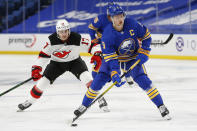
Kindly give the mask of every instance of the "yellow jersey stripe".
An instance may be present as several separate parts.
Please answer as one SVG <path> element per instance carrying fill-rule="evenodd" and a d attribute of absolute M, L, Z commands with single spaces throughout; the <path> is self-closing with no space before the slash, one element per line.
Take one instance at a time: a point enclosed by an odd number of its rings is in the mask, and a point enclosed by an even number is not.
<path fill-rule="evenodd" d="M 99 29 L 95 27 L 91 24 L 87 27 L 93 30 L 97 30 Z"/>
<path fill-rule="evenodd" d="M 104 56 L 104 59 L 108 59 L 113 57 L 117 57 L 119 55 L 116 54 L 112 54 L 114 55 Z"/>
<path fill-rule="evenodd" d="M 151 35 L 148 36 L 142 39 L 145 40 L 151 37 Z"/>
<path fill-rule="evenodd" d="M 147 37 L 150 33 L 148 29 L 146 29 L 146 32 L 144 36 L 143 37 L 143 38 Z"/>
<path fill-rule="evenodd" d="M 101 39 L 102 35 L 101 33 L 97 31 L 98 32 L 96 32 L 99 39 L 100 37 Z"/>
<path fill-rule="evenodd" d="M 150 51 L 149 50 L 145 50 L 141 48 L 139 48 L 138 51 L 140 53 L 142 53 L 146 55 L 149 55 Z"/>
<path fill-rule="evenodd" d="M 113 59 L 117 59 L 119 57 L 113 57 L 115 58 L 110 58 L 104 61 L 106 61 L 106 62 Z"/>
<path fill-rule="evenodd" d="M 146 33 L 143 38 L 145 38 L 149 36 L 150 34 L 150 32 L 146 32 Z"/>

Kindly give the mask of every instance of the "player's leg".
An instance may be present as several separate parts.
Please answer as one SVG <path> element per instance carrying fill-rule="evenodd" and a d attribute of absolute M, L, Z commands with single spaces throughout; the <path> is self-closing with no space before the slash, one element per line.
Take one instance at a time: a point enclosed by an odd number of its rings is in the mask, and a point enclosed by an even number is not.
<path fill-rule="evenodd" d="M 28 108 L 29 107 L 39 99 L 42 95 L 44 91 L 49 85 L 53 83 L 55 79 L 65 72 L 59 65 L 59 64 L 61 64 L 53 61 L 51 61 L 47 66 L 45 70 L 44 69 L 43 77 L 39 80 L 38 81 L 36 85 L 34 85 L 30 92 L 30 94 L 28 98 L 25 102 L 18 105 L 19 111 L 22 110 L 24 110 Z"/>
<path fill-rule="evenodd" d="M 126 74 L 125 77 L 125 79 L 127 83 L 129 86 L 129 87 L 133 87 L 133 83 L 134 85 L 132 77 L 128 74 Z"/>
<path fill-rule="evenodd" d="M 100 71 L 92 82 L 91 86 L 88 89 L 83 99 L 82 104 L 78 109 L 74 111 L 74 113 L 77 117 L 79 115 L 86 110 L 86 109 L 97 96 L 99 93 L 99 92 L 106 83 L 111 79 L 109 75 L 105 73 L 101 72 Z"/>
<path fill-rule="evenodd" d="M 98 73 L 99 72 L 97 72 L 94 70 L 92 70 L 92 78 L 94 79 Z"/>
<path fill-rule="evenodd" d="M 155 88 L 152 84 L 152 82 L 147 75 L 144 65 L 138 65 L 130 72 L 132 73 L 130 73 L 134 80 L 146 93 L 150 99 L 158 108 L 163 118 L 164 116 L 166 119 L 170 119 L 169 114 L 168 116 L 169 112 L 168 110 L 165 106 L 163 102 L 163 100 L 159 92 L 156 87 Z"/>
<path fill-rule="evenodd" d="M 105 84 L 107 82 L 110 80 L 111 80 L 110 75 L 107 74 L 108 71 L 109 73 L 109 68 L 105 62 L 103 62 L 101 66 L 100 71 L 96 76 L 95 79 L 94 78 L 90 88 L 89 87 L 83 99 L 82 104 L 78 109 L 74 111 L 74 113 L 77 117 L 79 115 L 86 110 L 86 109 L 90 104 L 96 97 L 98 95 L 99 91 Z"/>
<path fill-rule="evenodd" d="M 80 80 L 81 80 L 81 82 L 85 85 L 86 85 L 87 88 L 89 88 L 92 82 L 92 78 L 84 61 L 80 58 L 78 59 L 77 60 L 72 62 L 73 63 L 69 63 L 71 64 L 70 67 L 73 67 L 69 70 Z M 97 102 L 99 102 L 99 106 L 104 112 L 108 112 L 110 111 L 107 106 L 108 105 L 104 97 L 103 97 Z"/>
<path fill-rule="evenodd" d="M 127 83 L 129 87 L 133 87 L 133 83 L 134 85 L 133 80 L 130 74 L 127 73 L 125 76 L 126 83 Z M 127 72 L 126 68 L 126 64 L 125 63 L 121 63 L 121 68 L 123 73 L 126 73 Z"/>
<path fill-rule="evenodd" d="M 98 100 L 99 106 L 104 112 L 109 112 L 110 111 L 108 107 L 108 105 L 104 97 L 102 97 Z M 96 63 L 98 62 L 94 62 L 94 64 L 92 68 L 92 74 L 93 80 L 95 78 L 98 73 L 100 69 L 101 64 L 99 65 Z M 97 67 L 98 66 L 99 66 L 100 67 L 98 68 L 94 68 Z M 91 59 L 92 61 L 93 56 Z"/>

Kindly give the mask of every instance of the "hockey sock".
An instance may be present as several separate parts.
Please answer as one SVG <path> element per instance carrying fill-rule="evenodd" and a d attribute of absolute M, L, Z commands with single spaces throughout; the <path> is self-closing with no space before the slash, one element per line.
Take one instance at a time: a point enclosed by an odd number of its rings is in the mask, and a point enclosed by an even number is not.
<path fill-rule="evenodd" d="M 163 104 L 163 101 L 161 95 L 160 95 L 158 90 L 156 89 L 158 88 L 152 87 L 147 90 L 146 91 L 147 94 L 154 104 L 158 107 Z"/>
<path fill-rule="evenodd" d="M 82 103 L 84 106 L 88 107 L 91 102 L 95 99 L 99 92 L 97 91 L 95 91 L 90 88 L 88 88 L 88 90 L 85 95 Z"/>
<path fill-rule="evenodd" d="M 89 72 L 88 71 L 84 71 L 86 72 L 81 73 L 79 78 L 83 84 L 87 86 L 86 84 L 90 82 L 92 79 L 92 78 Z"/>
<path fill-rule="evenodd" d="M 30 92 L 32 97 L 36 99 L 39 99 L 41 96 L 43 92 L 44 91 L 39 90 L 36 86 L 37 85 L 35 85 Z"/>
<path fill-rule="evenodd" d="M 38 81 L 37 85 L 35 85 L 32 89 L 30 93 L 33 98 L 38 99 L 40 98 L 43 92 L 46 88 L 47 87 L 50 85 L 50 81 L 45 77 L 43 77 Z"/>

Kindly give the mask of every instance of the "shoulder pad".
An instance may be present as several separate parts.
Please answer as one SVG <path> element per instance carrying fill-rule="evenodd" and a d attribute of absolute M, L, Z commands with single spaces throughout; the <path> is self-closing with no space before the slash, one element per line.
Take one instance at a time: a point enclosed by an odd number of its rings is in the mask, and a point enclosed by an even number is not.
<path fill-rule="evenodd" d="M 71 33 L 67 41 L 67 44 L 70 45 L 79 45 L 80 47 L 81 35 L 75 32 L 71 32 Z"/>
<path fill-rule="evenodd" d="M 52 34 L 48 37 L 50 41 L 51 45 L 55 45 L 62 44 L 64 43 L 57 37 L 57 33 L 56 32 Z"/>

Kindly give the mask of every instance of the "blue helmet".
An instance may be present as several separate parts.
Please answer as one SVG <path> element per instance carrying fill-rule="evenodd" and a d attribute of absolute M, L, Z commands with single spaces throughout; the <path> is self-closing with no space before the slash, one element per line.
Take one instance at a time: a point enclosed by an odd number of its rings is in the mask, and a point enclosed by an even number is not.
<path fill-rule="evenodd" d="M 125 13 L 121 6 L 112 2 L 111 2 L 109 3 L 108 4 L 107 11 L 107 15 L 114 16 L 114 15 L 123 14 L 125 15 Z"/>

